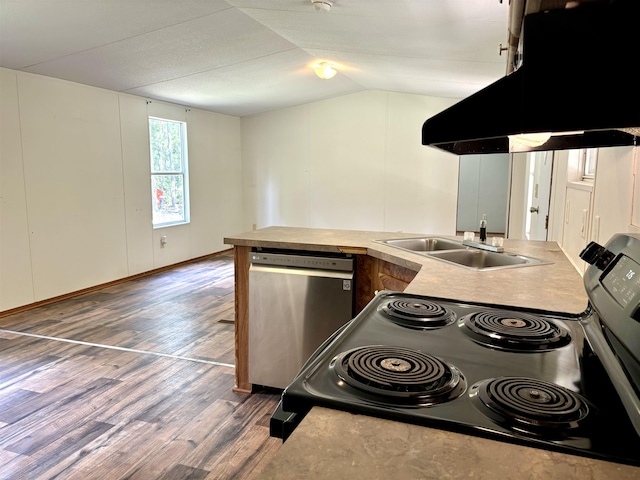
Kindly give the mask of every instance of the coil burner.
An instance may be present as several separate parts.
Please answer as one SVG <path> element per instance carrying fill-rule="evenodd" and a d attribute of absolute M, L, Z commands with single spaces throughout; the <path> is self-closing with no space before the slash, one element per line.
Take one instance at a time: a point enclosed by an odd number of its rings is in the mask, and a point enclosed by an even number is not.
<path fill-rule="evenodd" d="M 459 321 L 459 325 L 467 335 L 480 344 L 498 349 L 514 351 L 538 351 L 555 349 L 566 345 L 572 341 L 567 330 L 555 323 L 546 319 L 524 313 L 505 311 L 480 311 L 463 316 Z"/>
<path fill-rule="evenodd" d="M 460 396 L 466 389 L 466 382 L 460 371 L 455 367 L 434 356 L 410 349 L 391 346 L 365 346 L 343 352 L 333 359 L 330 366 L 338 377 L 348 385 L 363 393 L 370 399 L 380 402 L 395 404 L 401 403 L 406 406 L 424 406 L 442 403 Z"/>
<path fill-rule="evenodd" d="M 483 413 L 501 425 L 533 433 L 561 433 L 574 430 L 582 425 L 590 411 L 587 401 L 577 394 L 559 385 L 525 377 L 500 377 L 479 382 L 472 386 L 469 394 L 475 407 Z"/>
<path fill-rule="evenodd" d="M 431 301 L 420 299 L 396 299 L 385 303 L 377 309 L 395 323 L 409 328 L 424 329 L 429 329 L 442 327 L 455 322 L 456 316 L 454 312 L 443 306 Z"/>

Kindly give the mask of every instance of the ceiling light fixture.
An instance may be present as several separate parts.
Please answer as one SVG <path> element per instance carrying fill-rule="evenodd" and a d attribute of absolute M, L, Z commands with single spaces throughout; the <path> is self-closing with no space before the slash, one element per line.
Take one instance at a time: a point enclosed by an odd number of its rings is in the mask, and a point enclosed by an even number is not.
<path fill-rule="evenodd" d="M 319 78 L 326 80 L 333 78 L 337 74 L 337 70 L 333 66 L 333 64 L 326 62 L 321 62 L 313 67 L 314 71 Z"/>
<path fill-rule="evenodd" d="M 311 2 L 313 6 L 316 11 L 322 11 L 326 12 L 330 11 L 331 7 L 332 7 L 333 3 L 332 1 L 324 0 L 325 1 L 315 0 L 311 0 Z"/>

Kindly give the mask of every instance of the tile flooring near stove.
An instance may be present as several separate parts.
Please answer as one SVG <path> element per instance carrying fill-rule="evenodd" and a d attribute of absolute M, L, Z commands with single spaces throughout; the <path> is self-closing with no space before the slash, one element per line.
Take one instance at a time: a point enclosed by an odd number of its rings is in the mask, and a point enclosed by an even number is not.
<path fill-rule="evenodd" d="M 379 293 L 363 311 L 307 365 L 282 396 L 282 410 L 303 415 L 314 406 L 321 406 L 553 450 L 636 465 L 640 465 L 640 442 L 606 373 L 591 349 L 581 323 L 592 321 L 588 313 L 572 316 L 543 311 L 515 309 L 501 306 L 465 303 L 435 298 L 385 291 Z"/>

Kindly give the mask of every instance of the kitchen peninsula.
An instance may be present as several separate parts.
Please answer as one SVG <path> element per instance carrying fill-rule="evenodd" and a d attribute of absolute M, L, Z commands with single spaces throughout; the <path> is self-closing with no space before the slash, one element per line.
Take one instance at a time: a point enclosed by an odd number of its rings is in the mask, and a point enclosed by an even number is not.
<path fill-rule="evenodd" d="M 233 245 L 236 281 L 235 300 L 236 391 L 251 392 L 251 385 L 248 381 L 248 289 L 249 253 L 252 247 L 318 252 L 350 253 L 356 257 L 356 312 L 360 311 L 375 295 L 375 291 L 384 289 L 463 301 L 508 305 L 516 307 L 535 308 L 561 312 L 580 313 L 587 307 L 587 298 L 580 275 L 555 242 L 512 240 L 504 239 L 504 251 L 535 257 L 552 263 L 543 265 L 485 271 L 476 271 L 442 262 L 376 242 L 377 240 L 426 236 L 421 234 L 286 227 L 273 226 L 224 238 L 224 244 Z"/>
<path fill-rule="evenodd" d="M 263 479 L 284 479 L 311 476 L 315 478 L 461 478 L 522 478 L 524 468 L 528 478 L 571 478 L 579 476 L 608 479 L 633 478 L 640 472 L 639 468 L 450 432 L 315 406 L 301 423 L 263 474 Z M 587 298 L 581 277 L 555 242 L 534 242 L 505 240 L 505 251 L 540 258 L 550 264 L 485 271 L 476 271 L 452 265 L 376 242 L 383 239 L 423 236 L 411 234 L 271 227 L 225 239 L 225 243 L 234 245 L 236 273 L 236 333 L 237 389 L 247 391 L 251 388 L 246 376 L 246 338 L 243 334 L 249 322 L 247 304 L 248 256 L 252 247 L 313 251 L 352 253 L 356 259 L 356 309 L 362 308 L 378 289 L 403 290 L 408 293 L 471 302 L 550 310 L 578 314 L 586 309 Z"/>

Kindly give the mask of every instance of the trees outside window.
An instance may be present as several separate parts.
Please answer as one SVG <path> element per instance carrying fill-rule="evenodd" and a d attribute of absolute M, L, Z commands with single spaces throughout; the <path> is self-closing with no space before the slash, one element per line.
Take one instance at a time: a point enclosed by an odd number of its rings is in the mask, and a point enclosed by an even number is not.
<path fill-rule="evenodd" d="M 187 140 L 185 123 L 171 120 L 149 117 L 150 152 L 151 166 L 151 179 L 153 223 L 154 228 L 190 222 L 189 221 Z"/>

